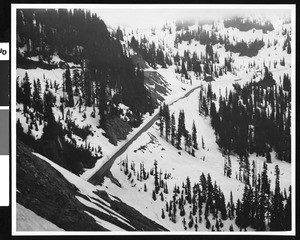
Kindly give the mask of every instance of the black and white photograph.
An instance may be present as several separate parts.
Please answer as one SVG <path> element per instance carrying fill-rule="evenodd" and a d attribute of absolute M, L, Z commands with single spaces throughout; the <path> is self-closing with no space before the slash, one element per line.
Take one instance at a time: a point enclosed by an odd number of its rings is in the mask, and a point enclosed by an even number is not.
<path fill-rule="evenodd" d="M 82 233 L 98 235 L 155 234 L 186 234 L 295 235 L 295 34 L 295 5 L 177 5 L 99 4 L 95 5 L 59 4 L 12 4 L 12 73 L 11 77 L 12 145 L 12 230 L 14 235 L 64 235 Z"/>

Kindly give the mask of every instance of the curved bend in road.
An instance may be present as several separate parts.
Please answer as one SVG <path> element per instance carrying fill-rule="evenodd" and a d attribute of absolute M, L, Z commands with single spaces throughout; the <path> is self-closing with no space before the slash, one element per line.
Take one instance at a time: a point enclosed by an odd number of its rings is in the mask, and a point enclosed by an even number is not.
<path fill-rule="evenodd" d="M 95 185 L 99 184 L 103 181 L 103 177 L 108 173 L 115 160 L 127 150 L 127 149 L 132 143 L 134 141 L 143 133 L 149 129 L 155 122 L 159 117 L 159 113 L 158 113 L 153 116 L 151 120 L 134 135 L 126 144 L 122 147 L 104 164 L 102 166 L 97 172 L 88 179 L 88 183 L 89 182 Z M 171 105 L 182 99 L 187 97 L 195 90 L 201 87 L 201 85 L 195 87 L 190 90 L 183 96 L 175 100 L 171 103 L 168 105 Z"/>

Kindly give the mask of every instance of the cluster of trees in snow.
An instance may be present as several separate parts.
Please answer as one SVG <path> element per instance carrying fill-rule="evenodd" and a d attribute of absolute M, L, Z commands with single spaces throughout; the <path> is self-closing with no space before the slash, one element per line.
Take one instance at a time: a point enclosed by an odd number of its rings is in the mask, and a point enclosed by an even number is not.
<path fill-rule="evenodd" d="M 262 173 L 256 173 L 251 182 L 245 182 L 242 199 L 233 200 L 233 194 L 230 190 L 230 199 L 226 201 L 224 194 L 217 182 L 213 181 L 209 173 L 206 176 L 203 172 L 199 177 L 199 182 L 192 183 L 188 176 L 181 186 L 174 185 L 171 192 L 168 186 L 168 181 L 171 175 L 158 170 L 158 161 L 154 160 L 154 168 L 147 170 L 142 162 L 138 169 L 133 161 L 129 164 L 127 157 L 120 165 L 120 170 L 124 172 L 132 186 L 149 193 L 155 204 L 162 206 L 161 211 L 161 219 L 168 219 L 174 223 L 182 222 L 184 230 L 191 229 L 198 231 L 201 225 L 209 231 L 234 231 L 234 224 L 241 230 L 247 231 L 247 226 L 259 230 L 283 231 L 291 229 L 291 188 L 289 188 L 289 193 L 280 190 L 280 170 L 277 164 L 275 167 L 275 189 L 271 191 L 270 184 L 270 180 L 268 176 L 268 164 L 264 162 Z M 225 229 L 224 222 L 228 220 L 232 222 L 228 229 Z M 149 186 L 154 186 L 152 192 Z M 143 182 L 143 184 L 138 184 L 138 182 Z"/>
<path fill-rule="evenodd" d="M 222 45 L 222 41 L 223 37 L 219 34 L 216 33 L 216 29 L 212 29 L 211 31 L 205 29 L 204 30 L 202 25 L 198 26 L 197 30 L 188 30 L 182 31 L 177 33 L 174 42 L 174 46 L 176 47 L 184 41 L 187 41 L 190 45 L 191 43 L 191 41 L 194 40 L 198 42 L 203 45 L 208 45 L 206 44 L 214 45 L 218 43 L 221 43 Z"/>
<path fill-rule="evenodd" d="M 267 163 L 264 161 L 263 169 L 254 182 L 254 186 L 250 186 L 249 184 L 245 184 L 242 200 L 238 199 L 235 207 L 236 215 L 235 222 L 241 229 L 250 226 L 257 230 L 262 231 L 268 229 L 272 231 L 285 231 L 291 229 L 291 188 L 289 188 L 289 195 L 288 197 L 285 188 L 283 193 L 280 189 L 280 170 L 277 164 L 275 167 L 275 188 L 273 192 L 270 188 L 270 184 L 268 176 L 268 170 Z"/>
<path fill-rule="evenodd" d="M 226 152 L 234 152 L 241 157 L 248 157 L 249 154 L 255 153 L 261 156 L 266 156 L 267 162 L 271 161 L 270 151 L 275 150 L 278 159 L 291 162 L 291 117 L 290 113 L 291 109 L 291 98 L 290 79 L 288 75 L 284 75 L 284 85 L 275 85 L 266 68 L 264 79 L 257 83 L 253 82 L 248 83 L 241 87 L 237 84 L 234 91 L 230 91 L 228 95 L 219 98 L 219 108 L 216 112 L 215 102 L 211 101 L 210 108 L 211 124 L 215 131 L 218 145 Z"/>
<path fill-rule="evenodd" d="M 68 109 L 64 115 L 60 116 L 57 122 L 53 112 L 57 100 L 55 93 L 59 87 L 58 83 L 43 79 L 46 82 L 44 92 L 42 92 L 40 79 L 34 80 L 33 83 L 33 89 L 31 89 L 31 83 L 28 75 L 26 71 L 25 76 L 21 81 L 17 80 L 17 103 L 23 104 L 23 114 L 26 119 L 26 124 L 28 125 L 28 129 L 23 129 L 23 128 L 19 118 L 17 122 L 17 134 L 18 138 L 40 153 L 73 172 L 77 174 L 81 174 L 84 168 L 89 168 L 93 167 L 97 159 L 102 156 L 102 151 L 100 146 L 97 148 L 91 147 L 85 140 L 87 136 L 91 133 L 88 126 L 84 127 L 80 127 L 73 122 L 70 117 L 70 110 Z M 73 137 L 73 133 L 82 138 L 82 143 L 80 146 Z M 42 133 L 41 139 L 37 140 L 35 134 L 33 134 L 41 131 Z M 61 120 L 65 120 L 66 126 L 62 125 Z"/>
<path fill-rule="evenodd" d="M 283 51 L 284 51 L 286 50 L 288 54 L 291 54 L 291 45 L 290 41 L 291 41 L 290 35 L 286 32 L 282 35 L 286 35 L 286 38 L 283 45 Z"/>
<path fill-rule="evenodd" d="M 169 107 L 167 104 L 163 104 L 160 108 L 159 117 L 159 121 L 160 137 L 165 136 L 166 141 L 169 142 L 178 149 L 182 149 L 182 137 L 184 137 L 184 141 L 185 151 L 194 156 L 195 156 L 195 152 L 198 148 L 197 133 L 195 122 L 193 122 L 191 133 L 186 129 L 185 124 L 185 115 L 184 110 L 180 110 L 178 118 L 178 125 L 176 130 L 176 122 L 174 113 L 170 114 Z"/>
<path fill-rule="evenodd" d="M 176 30 L 176 31 L 187 30 L 188 30 L 189 26 L 191 26 L 195 24 L 195 20 L 191 19 L 190 20 L 186 19 L 182 20 L 178 20 L 175 22 Z"/>
<path fill-rule="evenodd" d="M 258 30 L 262 29 L 263 31 L 263 33 L 267 33 L 267 31 L 272 31 L 275 29 L 270 21 L 266 21 L 262 22 L 259 20 L 255 19 L 251 20 L 249 19 L 245 19 L 241 17 L 236 17 L 234 18 L 224 20 L 224 27 L 226 28 L 230 28 L 230 27 L 239 29 L 241 31 L 248 31 L 254 29 Z"/>
<path fill-rule="evenodd" d="M 179 43 L 180 45 L 184 41 L 188 41 L 190 45 L 192 40 L 199 41 L 200 44 L 208 46 L 212 46 L 217 44 L 224 45 L 226 51 L 232 51 L 230 52 L 240 53 L 241 56 L 247 56 L 252 57 L 257 55 L 259 50 L 265 45 L 263 39 L 257 39 L 253 42 L 247 43 L 243 40 L 239 41 L 230 42 L 229 39 L 229 35 L 222 35 L 217 32 L 217 27 L 210 30 L 206 30 L 199 26 L 197 30 L 188 30 L 184 32 L 178 33 L 177 34 L 174 41 L 174 45 L 177 49 Z M 291 46 L 288 44 L 289 40 L 287 40 L 286 46 Z M 290 47 L 289 50 L 290 52 Z"/>
<path fill-rule="evenodd" d="M 159 45 L 160 46 L 156 46 L 154 42 L 150 43 L 146 37 L 143 38 L 139 41 L 133 36 L 132 35 L 130 43 L 128 44 L 136 53 L 141 55 L 146 62 L 153 68 L 156 69 L 158 64 L 165 68 L 168 66 L 172 65 L 172 61 L 170 56 L 164 51 L 164 47 Z"/>
<path fill-rule="evenodd" d="M 235 69 L 232 66 L 233 58 L 229 56 L 224 58 L 224 65 L 220 65 L 219 55 L 215 52 L 213 50 L 211 45 L 206 45 L 206 53 L 198 56 L 196 52 L 192 54 L 188 51 L 184 50 L 184 56 L 181 58 L 177 52 L 174 58 L 174 62 L 176 66 L 175 73 L 179 73 L 183 77 L 190 80 L 190 75 L 187 71 L 193 71 L 197 77 L 201 77 L 205 78 L 208 76 L 212 76 L 217 78 L 229 72 L 235 73 Z M 193 83 L 190 81 L 191 85 Z"/>
<path fill-rule="evenodd" d="M 259 50 L 265 45 L 263 40 L 256 40 L 249 42 L 251 43 L 247 43 L 244 41 L 239 41 L 234 44 L 230 43 L 229 41 L 225 39 L 225 42 L 224 46 L 226 51 L 228 51 L 236 53 L 240 53 L 240 56 L 245 56 L 252 57 L 257 55 Z"/>
<path fill-rule="evenodd" d="M 109 112 L 106 102 L 112 102 L 116 105 L 121 102 L 130 107 L 135 114 L 136 119 L 140 117 L 141 113 L 149 112 L 153 111 L 154 103 L 149 94 L 144 86 L 144 76 L 142 70 L 136 68 L 130 59 L 123 53 L 123 49 L 119 40 L 112 37 L 108 31 L 104 22 L 98 18 L 95 14 L 79 9 L 70 10 L 64 9 L 23 9 L 17 11 L 18 56 L 18 63 L 23 58 L 34 56 L 38 56 L 41 62 L 49 62 L 53 55 L 59 56 L 62 61 L 78 63 L 81 67 L 81 74 L 75 78 L 71 79 L 70 75 L 67 71 L 65 76 L 66 86 L 66 91 L 68 95 L 68 103 L 71 108 L 74 101 L 72 95 L 74 95 L 75 86 L 80 88 L 83 93 L 81 97 L 86 106 L 89 107 L 94 104 L 98 107 L 101 118 L 101 127 L 105 128 L 105 120 Z M 110 99 L 107 93 L 112 89 L 117 93 Z M 19 52 L 22 47 L 26 49 L 24 56 Z"/>

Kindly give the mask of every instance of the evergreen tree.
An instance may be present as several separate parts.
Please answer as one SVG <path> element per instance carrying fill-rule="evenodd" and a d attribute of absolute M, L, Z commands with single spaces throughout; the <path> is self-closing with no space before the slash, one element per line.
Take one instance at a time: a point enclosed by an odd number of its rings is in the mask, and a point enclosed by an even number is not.
<path fill-rule="evenodd" d="M 160 106 L 159 113 L 159 123 L 160 135 L 162 138 L 163 134 L 164 126 L 163 109 L 162 106 Z"/>
<path fill-rule="evenodd" d="M 155 159 L 154 164 L 154 178 L 155 192 L 158 193 L 159 189 L 158 173 L 157 168 L 157 162 Z"/>
<path fill-rule="evenodd" d="M 192 138 L 193 148 L 198 149 L 197 136 L 197 132 L 194 120 L 193 122 L 192 129 Z"/>
<path fill-rule="evenodd" d="M 261 176 L 261 190 L 263 194 L 269 194 L 270 192 L 270 188 L 269 181 L 267 173 L 267 164 L 265 161 L 263 165 L 263 170 Z"/>
<path fill-rule="evenodd" d="M 37 83 L 34 79 L 34 86 L 32 98 L 33 106 L 35 109 L 37 111 L 41 113 L 43 112 L 43 105 L 41 97 L 41 92 L 40 81 L 41 80 L 37 79 Z"/>
<path fill-rule="evenodd" d="M 186 182 L 187 195 L 186 198 L 189 204 L 191 204 L 191 199 L 192 201 L 191 194 L 191 185 L 189 177 L 187 177 Z"/>
<path fill-rule="evenodd" d="M 170 117 L 169 109 L 168 105 L 165 105 L 164 110 L 164 117 L 165 127 L 165 131 L 166 141 L 170 140 L 169 139 L 170 132 L 171 128 Z"/>
<path fill-rule="evenodd" d="M 152 194 L 152 198 L 155 202 L 157 198 L 156 197 L 156 192 L 157 191 L 153 190 Z"/>
<path fill-rule="evenodd" d="M 230 219 L 233 219 L 234 217 L 235 206 L 234 205 L 232 191 L 230 191 L 230 217 L 229 215 Z"/>
<path fill-rule="evenodd" d="M 22 85 L 24 96 L 23 102 L 26 106 L 30 107 L 31 105 L 31 84 L 29 80 L 29 78 L 27 72 L 25 72 L 25 75 L 23 79 L 23 87 Z"/>
<path fill-rule="evenodd" d="M 69 107 L 73 107 L 74 105 L 73 91 L 72 86 L 72 82 L 70 74 L 70 70 L 68 66 L 64 75 L 65 80 L 65 84 L 66 88 L 65 88 L 68 95 L 68 105 Z"/>
<path fill-rule="evenodd" d="M 176 145 L 177 149 L 181 149 L 181 137 L 184 136 L 186 131 L 185 126 L 185 121 L 184 110 L 180 110 L 179 115 L 178 121 L 177 138 L 177 143 Z"/>
<path fill-rule="evenodd" d="M 225 198 L 223 193 L 220 193 L 220 205 L 219 210 L 220 208 L 221 216 L 222 220 L 226 220 L 227 218 L 227 213 L 226 209 Z"/>
<path fill-rule="evenodd" d="M 174 147 L 176 140 L 176 130 L 175 123 L 175 119 L 174 112 L 171 116 L 171 143 Z"/>
<path fill-rule="evenodd" d="M 227 177 L 231 178 L 232 173 L 232 169 L 231 160 L 230 156 L 228 155 L 227 161 L 228 159 L 227 172 Z"/>
<path fill-rule="evenodd" d="M 276 178 L 275 183 L 275 192 L 272 198 L 272 204 L 271 217 L 270 228 L 271 230 L 280 231 L 284 230 L 283 215 L 284 210 L 283 209 L 282 196 L 280 190 L 280 170 L 277 164 L 275 167 L 275 174 Z"/>

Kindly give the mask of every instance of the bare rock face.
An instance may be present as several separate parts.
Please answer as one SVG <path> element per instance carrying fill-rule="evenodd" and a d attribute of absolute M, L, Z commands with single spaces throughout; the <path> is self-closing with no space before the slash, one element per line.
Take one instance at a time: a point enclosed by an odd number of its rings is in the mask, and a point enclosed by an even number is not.
<path fill-rule="evenodd" d="M 32 154 L 30 150 L 22 142 L 18 142 L 17 149 L 17 187 L 18 191 L 17 196 L 17 202 L 30 209 L 38 215 L 44 218 L 67 231 L 75 230 L 82 231 L 94 230 L 95 231 L 104 231 L 106 229 L 97 224 L 93 218 L 84 213 L 84 206 L 77 200 L 75 196 L 80 194 L 75 186 L 69 183 L 63 176 L 63 175 L 53 168 L 47 163 Z"/>

